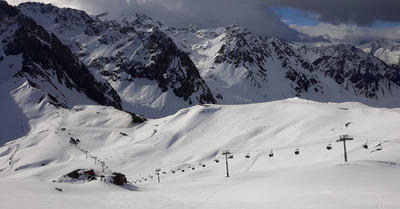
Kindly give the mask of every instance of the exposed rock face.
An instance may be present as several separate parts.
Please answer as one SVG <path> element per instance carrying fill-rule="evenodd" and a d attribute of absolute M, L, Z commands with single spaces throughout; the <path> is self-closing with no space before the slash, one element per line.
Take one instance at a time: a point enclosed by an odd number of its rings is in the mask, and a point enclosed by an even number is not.
<path fill-rule="evenodd" d="M 37 3 L 24 3 L 18 7 L 26 14 L 34 18 L 48 30 L 56 34 L 94 74 L 103 76 L 117 91 L 125 105 L 136 108 L 140 106 L 146 109 L 156 110 L 170 109 L 174 111 L 190 105 L 206 103 L 217 103 L 228 104 L 262 102 L 297 96 L 318 101 L 326 101 L 339 102 L 348 100 L 365 102 L 371 104 L 385 103 L 395 107 L 400 96 L 400 80 L 399 69 L 396 64 L 388 64 L 387 58 L 391 61 L 396 60 L 397 45 L 379 42 L 357 48 L 353 46 L 345 45 L 318 47 L 287 42 L 268 37 L 260 37 L 237 25 L 214 29 L 199 29 L 192 25 L 188 28 L 178 29 L 161 24 L 144 15 L 129 16 L 122 20 L 111 21 L 89 16 L 85 12 L 73 9 L 59 8 L 49 5 Z M 184 101 L 184 105 L 176 107 L 177 103 Z"/>
<path fill-rule="evenodd" d="M 71 48 L 75 54 L 77 54 L 94 73 L 101 73 L 108 81 L 116 86 L 128 86 L 136 79 L 145 79 L 156 82 L 159 89 L 163 92 L 171 91 L 175 96 L 184 100 L 189 104 L 217 103 L 206 83 L 201 77 L 197 68 L 187 54 L 178 48 L 172 40 L 163 32 L 159 28 L 162 23 L 155 22 L 149 18 L 143 15 L 135 15 L 132 20 L 113 21 L 103 20 L 95 17 L 91 17 L 82 11 L 71 9 L 60 9 L 49 4 L 31 3 L 24 3 L 19 6 L 25 13 L 34 16 L 38 14 L 48 16 L 45 22 L 41 22 L 47 29 L 61 37 L 63 42 Z M 85 39 L 91 39 L 90 43 L 84 42 Z M 121 89 L 119 93 L 126 91 L 126 89 Z"/>
<path fill-rule="evenodd" d="M 360 49 L 349 45 L 339 45 L 322 49 L 320 52 L 321 56 L 312 63 L 315 67 L 323 72 L 328 76 L 332 78 L 341 86 L 348 91 L 354 91 L 355 95 L 360 95 L 369 98 L 377 98 L 379 92 L 383 92 L 387 90 L 390 92 L 392 86 L 399 86 L 399 71 L 386 65 L 386 64 L 371 54 L 366 53 Z"/>
<path fill-rule="evenodd" d="M 146 57 L 143 62 L 135 60 L 117 59 L 116 64 L 119 68 L 121 70 L 132 76 L 132 78 L 144 78 L 157 81 L 159 88 L 164 92 L 171 88 L 175 95 L 193 104 L 191 96 L 199 91 L 201 93 L 197 99 L 196 103 L 216 103 L 216 102 L 203 79 L 201 78 L 198 70 L 187 54 L 177 48 L 173 41 L 171 39 L 156 28 L 149 34 L 141 32 L 138 36 L 141 37 L 141 47 L 143 51 L 138 53 L 144 54 Z"/>
<path fill-rule="evenodd" d="M 8 5 L 5 1 L 0 1 L 0 19 L 3 50 L 5 55 L 4 60 L 9 56 L 22 54 L 23 61 L 22 67 L 14 77 L 26 78 L 33 87 L 40 89 L 48 94 L 54 104 L 65 107 L 70 107 L 74 104 L 69 104 L 68 100 L 74 98 L 69 98 L 63 88 L 65 87 L 70 90 L 86 95 L 87 97 L 100 104 L 113 106 L 117 108 L 121 108 L 121 102 L 119 96 L 111 86 L 106 82 L 101 82 L 97 81 L 87 68 L 71 51 L 67 46 L 63 45 L 59 39 L 53 34 L 49 34 L 43 27 L 39 25 L 32 19 L 24 15 L 17 9 Z"/>

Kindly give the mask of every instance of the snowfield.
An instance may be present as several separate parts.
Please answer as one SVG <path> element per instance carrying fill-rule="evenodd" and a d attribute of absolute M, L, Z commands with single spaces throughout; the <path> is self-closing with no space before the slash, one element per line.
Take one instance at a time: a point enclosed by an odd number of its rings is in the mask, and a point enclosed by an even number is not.
<path fill-rule="evenodd" d="M 142 209 L 151 208 L 221 208 L 330 209 L 342 208 L 353 209 L 400 208 L 400 184 L 398 177 L 400 170 L 400 141 L 399 134 L 400 110 L 396 109 L 373 108 L 359 103 L 321 103 L 295 98 L 265 103 L 241 105 L 200 105 L 181 110 L 167 117 L 149 120 L 142 124 L 132 124 L 130 114 L 109 107 L 86 105 L 75 106 L 72 110 L 55 108 L 44 101 L 38 103 L 40 96 L 34 93 L 35 89 L 21 89 L 18 96 L 14 94 L 13 101 L 18 104 L 26 119 L 10 118 L 1 122 L 9 129 L 1 132 L 0 160 L 1 208 L 138 208 Z M 94 169 L 98 179 L 90 182 L 83 180 L 67 180 L 62 176 L 77 169 Z M 120 187 L 100 180 L 100 175 L 110 176 L 113 171 L 125 174 L 130 184 Z M 354 139 L 346 142 L 349 162 L 344 162 L 342 142 L 336 142 L 340 136 L 345 134 Z M 226 177 L 225 157 L 221 154 L 228 149 L 234 157 L 228 160 L 230 178 Z M 3 100 L 3 109 L 12 108 L 10 104 Z M 160 184 L 157 181 L 156 169 L 160 169 Z M 20 96 L 24 93 L 30 93 L 31 97 Z M 81 141 L 76 144 L 71 143 L 71 139 Z M 300 155 L 293 154 L 298 147 Z M 332 146 L 331 150 L 326 149 L 328 145 Z M 362 148 L 367 143 L 368 149 Z M 272 150 L 273 157 L 268 157 Z"/>

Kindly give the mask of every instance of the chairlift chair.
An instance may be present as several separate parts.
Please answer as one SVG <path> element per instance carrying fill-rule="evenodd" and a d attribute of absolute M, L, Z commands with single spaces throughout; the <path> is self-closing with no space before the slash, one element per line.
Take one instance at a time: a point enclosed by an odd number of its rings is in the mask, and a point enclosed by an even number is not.
<path fill-rule="evenodd" d="M 332 148 L 332 147 L 331 143 L 329 143 L 326 148 L 327 150 L 331 150 Z"/>
<path fill-rule="evenodd" d="M 219 159 L 215 159 L 213 160 L 217 163 L 219 163 Z"/>
<path fill-rule="evenodd" d="M 273 157 L 274 155 L 272 149 L 270 153 L 269 152 L 269 157 Z"/>
<path fill-rule="evenodd" d="M 298 146 L 295 151 L 294 150 L 295 155 L 299 155 L 300 153 Z"/>
<path fill-rule="evenodd" d="M 233 159 L 233 155 L 229 155 L 228 157 L 229 159 Z"/>
<path fill-rule="evenodd" d="M 203 167 L 207 166 L 203 163 L 202 166 Z"/>
<path fill-rule="evenodd" d="M 245 156 L 245 158 L 250 158 L 250 154 L 248 152 Z"/>
<path fill-rule="evenodd" d="M 368 149 L 368 142 L 365 142 L 365 144 L 363 144 L 363 148 L 366 149 Z"/>
<path fill-rule="evenodd" d="M 376 150 L 378 151 L 382 150 L 382 145 L 380 144 L 376 146 Z"/>

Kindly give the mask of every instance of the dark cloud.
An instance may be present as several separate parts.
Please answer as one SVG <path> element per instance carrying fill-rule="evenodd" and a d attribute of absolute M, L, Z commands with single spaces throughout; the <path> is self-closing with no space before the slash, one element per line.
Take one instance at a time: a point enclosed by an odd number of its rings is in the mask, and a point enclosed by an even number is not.
<path fill-rule="evenodd" d="M 126 14 L 133 13 L 140 13 L 145 14 L 154 19 L 169 24 L 176 26 L 185 26 L 192 24 L 202 28 L 208 28 L 221 27 L 233 24 L 239 24 L 248 29 L 255 34 L 263 36 L 270 36 L 288 40 L 299 40 L 301 34 L 284 23 L 275 15 L 266 2 L 255 0 L 112 0 L 38 0 L 47 3 L 51 3 L 57 6 L 77 8 L 84 10 L 92 14 L 107 12 L 114 18 L 118 16 L 122 13 Z M 23 2 L 25 0 L 7 0 L 15 4 Z"/>
<path fill-rule="evenodd" d="M 350 23 L 362 26 L 370 26 L 377 21 L 400 22 L 400 0 L 259 0 L 269 5 L 279 7 L 283 6 L 296 8 L 305 11 L 314 12 L 318 12 L 320 15 L 318 19 L 320 21 L 337 25 L 343 23 L 347 24 Z"/>
<path fill-rule="evenodd" d="M 252 32 L 258 35 L 276 37 L 282 39 L 295 41 L 300 40 L 323 40 L 322 36 L 316 37 L 311 37 L 290 27 L 277 17 L 271 9 L 271 7 L 291 7 L 308 12 L 319 13 L 316 18 L 320 21 L 337 25 L 345 23 L 354 23 L 360 26 L 369 26 L 376 21 L 383 21 L 400 22 L 400 0 L 37 0 L 46 3 L 51 3 L 60 7 L 70 7 L 84 10 L 90 14 L 99 14 L 105 12 L 109 12 L 111 18 L 119 18 L 120 14 L 140 13 L 145 14 L 154 19 L 174 26 L 183 27 L 192 24 L 202 28 L 208 28 L 221 27 L 237 23 L 248 29 Z M 28 0 L 6 0 L 13 5 L 17 4 Z"/>
<path fill-rule="evenodd" d="M 193 24 L 203 28 L 207 28 L 220 27 L 238 23 L 258 35 L 271 36 L 292 40 L 299 38 L 299 32 L 296 31 L 290 28 L 278 18 L 268 6 L 263 2 L 244 0 L 187 0 L 154 0 L 145 4 L 135 3 L 139 12 L 143 12 L 156 19 L 175 25 L 179 24 L 184 25 Z M 170 7 L 164 3 L 169 1 L 173 7 L 172 2 L 178 3 L 174 8 L 176 9 L 167 9 Z"/>

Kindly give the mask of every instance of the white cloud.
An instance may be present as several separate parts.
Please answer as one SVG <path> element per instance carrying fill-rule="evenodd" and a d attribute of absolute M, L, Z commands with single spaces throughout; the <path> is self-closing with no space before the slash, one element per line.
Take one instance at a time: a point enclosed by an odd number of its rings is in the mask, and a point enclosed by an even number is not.
<path fill-rule="evenodd" d="M 357 26 L 353 25 L 347 25 L 343 24 L 337 25 L 322 23 L 315 26 L 306 26 L 290 25 L 290 27 L 300 32 L 308 34 L 312 36 L 329 36 L 332 41 L 336 42 L 357 43 L 363 41 L 367 41 L 384 39 L 393 40 L 400 40 L 400 27 L 375 28 Z"/>
<path fill-rule="evenodd" d="M 384 28 L 373 28 L 350 25 L 322 23 L 316 26 L 304 26 L 292 25 L 288 26 L 285 22 L 289 20 L 280 20 L 268 6 L 272 4 L 276 6 L 291 6 L 309 11 L 321 12 L 317 15 L 324 14 L 323 11 L 333 9 L 341 5 L 331 2 L 331 8 L 324 4 L 312 4 L 313 0 L 296 0 L 296 2 L 287 0 L 41 0 L 41 2 L 50 3 L 59 7 L 69 7 L 83 10 L 90 14 L 99 14 L 107 11 L 112 18 L 117 18 L 122 14 L 140 13 L 145 14 L 156 20 L 179 27 L 186 26 L 190 24 L 196 25 L 202 28 L 208 28 L 221 27 L 237 23 L 248 29 L 254 33 L 263 36 L 270 36 L 288 40 L 297 41 L 300 36 L 310 40 L 322 39 L 321 35 L 327 34 L 334 40 L 339 41 L 343 40 L 347 42 L 358 42 L 363 40 L 386 39 L 399 39 L 400 35 L 400 27 Z M 27 1 L 25 0 L 7 0 L 8 3 L 15 5 Z M 311 38 L 300 34 L 303 33 L 308 34 L 315 37 Z M 388 2 L 391 0 L 383 0 Z M 369 15 L 373 16 L 373 12 Z"/>

